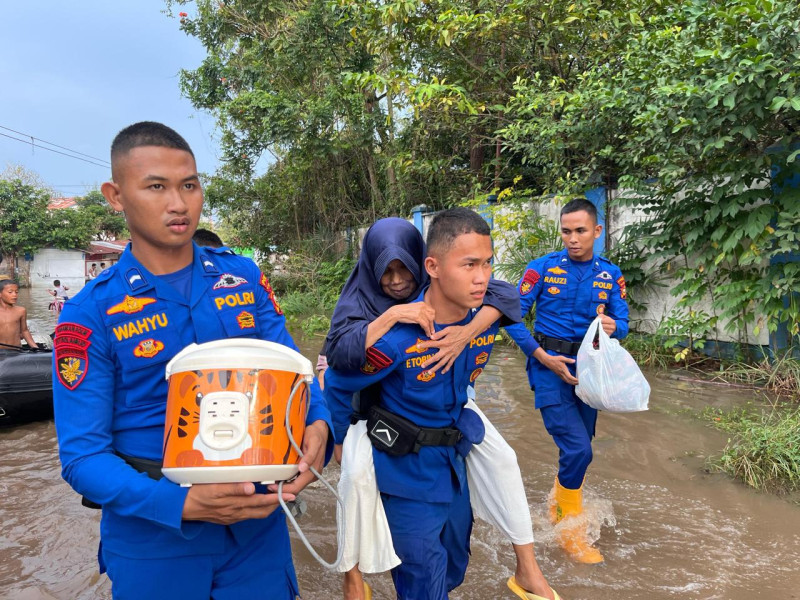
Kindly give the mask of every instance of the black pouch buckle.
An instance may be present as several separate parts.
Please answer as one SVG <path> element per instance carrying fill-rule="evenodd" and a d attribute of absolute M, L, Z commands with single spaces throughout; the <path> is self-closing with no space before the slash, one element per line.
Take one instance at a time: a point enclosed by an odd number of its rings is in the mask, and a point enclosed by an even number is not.
<path fill-rule="evenodd" d="M 379 407 L 372 406 L 367 421 L 367 430 L 374 447 L 392 456 L 402 456 L 420 450 L 417 441 L 421 428 L 409 420 Z"/>

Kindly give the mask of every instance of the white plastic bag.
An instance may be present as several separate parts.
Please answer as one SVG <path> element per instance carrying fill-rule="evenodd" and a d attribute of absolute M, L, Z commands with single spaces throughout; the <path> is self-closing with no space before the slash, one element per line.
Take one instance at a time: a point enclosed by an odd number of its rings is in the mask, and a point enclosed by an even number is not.
<path fill-rule="evenodd" d="M 577 379 L 576 394 L 586 404 L 596 409 L 614 412 L 633 412 L 647 410 L 650 391 L 650 386 L 633 358 L 620 344 L 618 340 L 610 338 L 602 328 L 601 316 L 598 316 L 588 329 L 583 339 L 577 355 Z M 596 350 L 593 345 L 594 337 L 599 330 L 599 344 Z"/>

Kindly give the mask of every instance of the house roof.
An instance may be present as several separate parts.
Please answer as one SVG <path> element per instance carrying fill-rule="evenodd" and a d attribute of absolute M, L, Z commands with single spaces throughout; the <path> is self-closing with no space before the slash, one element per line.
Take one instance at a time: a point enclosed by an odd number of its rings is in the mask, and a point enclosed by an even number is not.
<path fill-rule="evenodd" d="M 124 250 L 129 240 L 115 240 L 111 241 L 94 241 L 90 243 L 88 250 L 89 254 L 121 254 Z"/>
<path fill-rule="evenodd" d="M 58 210 L 77 207 L 77 201 L 75 197 L 51 198 L 47 206 L 48 210 Z"/>

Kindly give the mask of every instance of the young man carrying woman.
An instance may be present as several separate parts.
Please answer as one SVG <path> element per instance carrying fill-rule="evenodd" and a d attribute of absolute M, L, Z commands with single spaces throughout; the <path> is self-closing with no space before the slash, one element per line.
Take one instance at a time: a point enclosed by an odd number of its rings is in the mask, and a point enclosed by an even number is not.
<path fill-rule="evenodd" d="M 376 222 L 366 234 L 358 263 L 343 289 L 326 343 L 327 357 L 333 369 L 343 373 L 361 368 L 362 374 L 370 356 L 369 349 L 399 324 L 417 324 L 428 341 L 417 340 L 407 355 L 431 378 L 448 373 L 471 340 L 478 337 L 505 314 L 508 322 L 518 321 L 518 299 L 511 286 L 491 279 L 466 323 L 437 330 L 434 325 L 435 311 L 427 302 L 412 302 L 430 281 L 425 266 L 426 249 L 420 234 L 409 222 L 391 217 Z M 516 575 L 509 580 L 509 586 L 521 598 L 554 597 L 535 560 L 530 514 L 515 453 L 471 400 L 463 412 L 479 415 L 478 429 L 486 431 L 484 442 L 473 446 L 467 461 L 473 508 L 480 517 L 498 527 L 512 542 L 517 559 Z M 344 594 L 347 600 L 369 598 L 369 587 L 363 582 L 360 571 L 377 572 L 397 566 L 399 559 L 379 541 L 388 533 L 379 526 L 385 518 L 375 488 L 372 453 L 365 422 L 356 417 L 347 432 L 340 490 L 346 503 L 347 540 L 341 570 L 345 571 Z M 366 418 L 370 406 L 380 402 L 379 384 L 362 390 L 354 412 Z M 498 489 L 506 489 L 505 502 L 494 494 L 481 494 L 480 490 Z M 487 473 L 497 473 L 497 481 L 475 480 L 476 472 L 484 479 Z M 488 359 L 488 352 L 479 352 L 474 359 L 484 364 Z M 482 367 L 471 370 L 479 375 Z"/>

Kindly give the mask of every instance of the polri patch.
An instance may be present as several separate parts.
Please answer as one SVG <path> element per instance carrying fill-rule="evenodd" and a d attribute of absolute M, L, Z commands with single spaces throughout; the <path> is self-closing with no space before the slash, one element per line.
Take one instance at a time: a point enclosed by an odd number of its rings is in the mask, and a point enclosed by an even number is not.
<path fill-rule="evenodd" d="M 139 298 L 126 295 L 121 302 L 109 308 L 106 312 L 107 315 L 112 315 L 120 313 L 131 314 L 141 312 L 145 306 L 156 302 L 156 298 L 147 298 L 145 297 Z"/>
<path fill-rule="evenodd" d="M 164 345 L 163 342 L 150 338 L 142 341 L 135 347 L 133 352 L 136 357 L 141 358 L 152 358 L 164 349 Z"/>
<path fill-rule="evenodd" d="M 624 277 L 625 276 L 621 276 L 617 279 L 617 283 L 620 287 L 620 295 L 621 299 L 626 299 L 627 295 L 626 287 L 626 283 Z"/>
<path fill-rule="evenodd" d="M 92 345 L 88 338 L 92 331 L 86 327 L 73 323 L 61 323 L 57 329 L 61 333 L 56 335 L 54 342 L 56 373 L 57 380 L 65 387 L 70 390 L 76 389 L 84 379 L 89 367 L 88 348 Z"/>
<path fill-rule="evenodd" d="M 522 280 L 520 284 L 520 295 L 526 295 L 530 293 L 541 278 L 540 274 L 536 270 L 532 269 L 528 269 L 525 273 Z"/>
<path fill-rule="evenodd" d="M 436 373 L 433 371 L 428 370 L 424 370 L 419 373 L 416 378 L 420 381 L 425 382 L 431 381 L 435 377 Z"/>
<path fill-rule="evenodd" d="M 561 289 L 555 286 L 550 286 L 547 290 L 550 294 L 555 295 L 557 295 L 561 293 Z"/>
<path fill-rule="evenodd" d="M 213 286 L 213 290 L 221 289 L 226 288 L 224 289 L 234 288 L 244 284 L 248 283 L 246 279 L 228 273 L 224 273 L 220 278 Z"/>
<path fill-rule="evenodd" d="M 371 375 L 376 373 L 393 364 L 392 359 L 374 347 L 370 347 L 366 352 L 366 361 L 360 370 L 363 374 Z"/>
<path fill-rule="evenodd" d="M 480 365 L 484 364 L 488 361 L 489 355 L 487 352 L 481 352 L 481 353 L 477 355 L 475 361 L 476 365 Z"/>
<path fill-rule="evenodd" d="M 424 342 L 421 338 L 417 338 L 415 344 L 405 349 L 405 354 L 414 354 L 421 353 L 427 350 L 418 346 Z"/>
<path fill-rule="evenodd" d="M 478 368 L 474 370 L 473 370 L 471 374 L 470 375 L 470 382 L 474 382 L 482 372 L 483 370 L 482 368 Z"/>
<path fill-rule="evenodd" d="M 283 311 L 281 310 L 280 306 L 275 297 L 274 292 L 268 279 L 265 274 L 261 273 L 260 283 L 261 287 L 266 291 L 275 311 L 279 315 L 283 315 Z"/>
<path fill-rule="evenodd" d="M 244 329 L 255 328 L 255 322 L 254 317 L 251 313 L 246 311 L 242 311 L 236 318 L 240 329 Z"/>
<path fill-rule="evenodd" d="M 80 324 L 68 322 L 64 322 L 57 325 L 55 329 L 55 337 L 59 337 L 59 335 L 73 335 L 87 340 L 92 332 L 92 330 Z"/>

